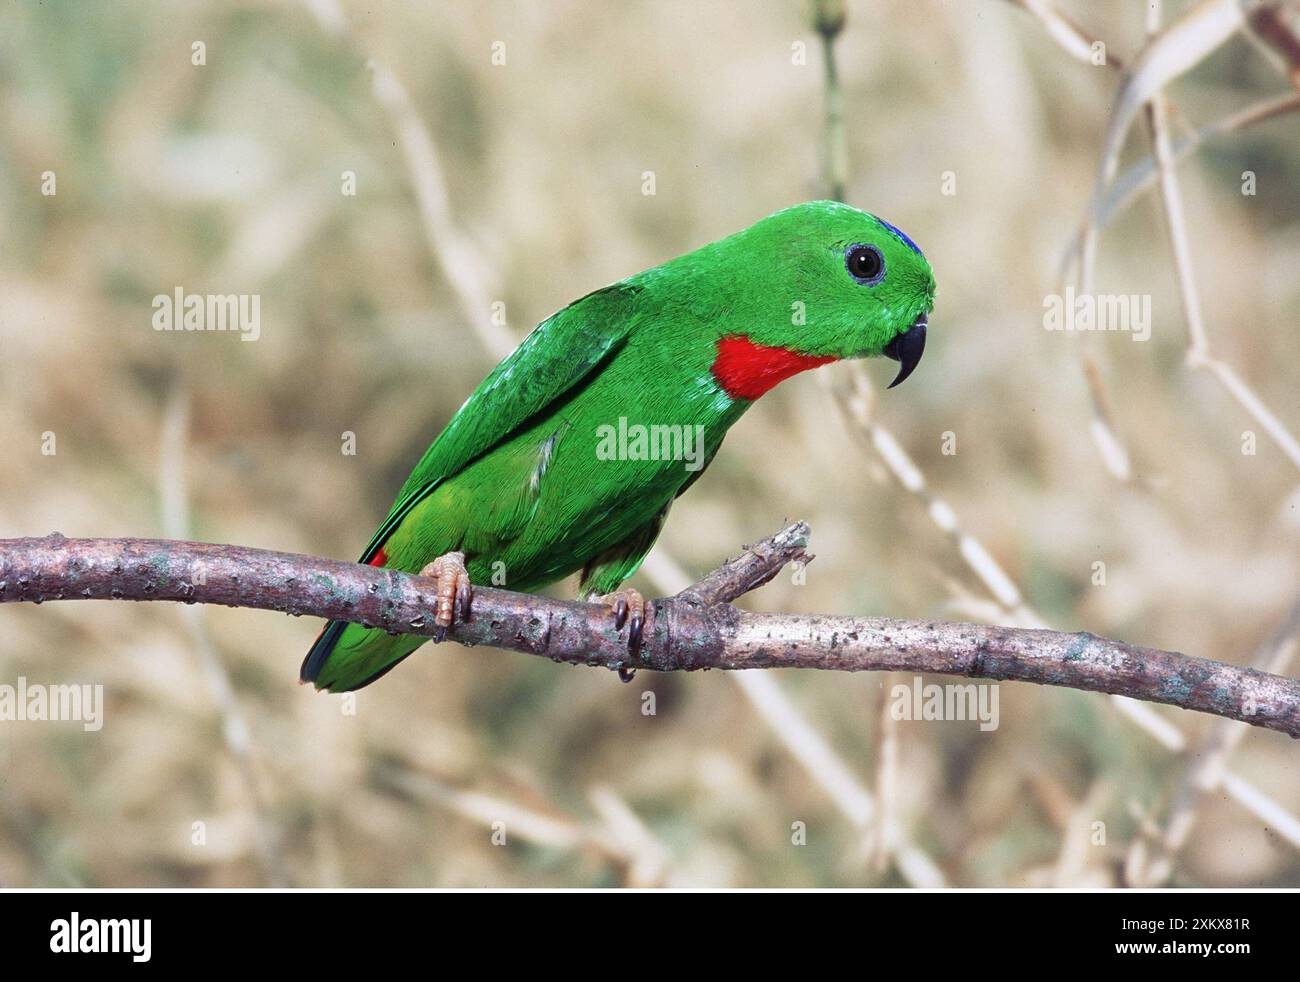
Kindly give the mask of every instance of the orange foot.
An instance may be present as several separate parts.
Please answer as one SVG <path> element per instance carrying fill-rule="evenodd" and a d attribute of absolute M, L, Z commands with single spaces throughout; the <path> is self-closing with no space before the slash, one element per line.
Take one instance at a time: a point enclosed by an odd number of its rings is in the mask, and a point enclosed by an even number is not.
<path fill-rule="evenodd" d="M 465 565 L 464 552 L 445 553 L 423 568 L 419 575 L 432 578 L 436 581 L 435 604 L 435 623 L 438 629 L 432 638 L 439 643 L 445 639 L 448 628 L 457 620 L 463 621 L 468 615 L 472 596 L 472 587 Z"/>
<path fill-rule="evenodd" d="M 625 624 L 628 628 L 628 650 L 635 653 L 640 647 L 646 612 L 646 601 L 642 594 L 634 588 L 624 587 L 608 594 L 592 597 L 592 602 L 607 604 L 611 609 L 616 630 L 622 630 Z M 620 676 L 626 681 L 630 679 L 625 670 L 620 669 Z"/>

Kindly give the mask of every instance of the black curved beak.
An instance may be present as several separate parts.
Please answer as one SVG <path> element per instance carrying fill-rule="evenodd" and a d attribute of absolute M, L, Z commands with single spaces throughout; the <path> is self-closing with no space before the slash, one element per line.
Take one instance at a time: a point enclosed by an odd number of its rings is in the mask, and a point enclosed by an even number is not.
<path fill-rule="evenodd" d="M 888 388 L 893 388 L 908 378 L 920 361 L 924 352 L 928 319 L 928 314 L 922 313 L 906 331 L 894 337 L 885 347 L 883 353 L 888 357 L 900 362 L 899 372 Z"/>

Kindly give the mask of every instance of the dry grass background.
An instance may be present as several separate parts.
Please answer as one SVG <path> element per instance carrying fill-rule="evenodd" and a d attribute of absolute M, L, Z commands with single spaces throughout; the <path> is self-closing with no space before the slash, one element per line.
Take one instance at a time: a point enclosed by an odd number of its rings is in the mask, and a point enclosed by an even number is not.
<path fill-rule="evenodd" d="M 157 535 L 189 528 L 194 537 L 341 557 L 356 555 L 419 453 L 494 361 L 474 297 L 505 301 L 514 337 L 572 298 L 821 193 L 822 63 L 806 7 L 796 3 L 321 3 L 13 3 L 0 12 L 0 305 L 0 535 Z M 107 723 L 93 735 L 72 724 L 0 723 L 0 883 L 18 885 L 1112 885 L 1134 882 L 1216 724 L 1163 707 L 1138 726 L 1112 699 L 1004 684 L 1000 727 L 882 720 L 883 678 L 783 673 L 746 686 L 720 673 L 619 679 L 499 652 L 430 646 L 357 700 L 355 715 L 293 683 L 317 625 L 258 612 L 99 603 L 2 610 L 0 681 L 104 683 Z M 883 394 L 886 365 L 836 366 L 783 384 L 736 427 L 714 466 L 674 511 L 651 574 L 699 573 L 791 516 L 811 522 L 817 559 L 801 587 L 785 576 L 746 601 L 767 609 L 1041 621 L 1244 664 L 1285 618 L 1300 585 L 1300 473 L 1211 374 L 1185 369 L 1186 329 L 1158 195 L 1148 190 L 1099 237 L 1097 290 L 1152 296 L 1153 339 L 1044 332 L 1041 308 L 1089 201 L 1120 72 L 1073 60 L 1030 11 L 1005 2 L 851 2 L 838 46 L 852 202 L 900 224 L 925 248 L 941 285 L 926 362 L 906 387 Z M 1177 169 L 1210 345 L 1293 432 L 1300 427 L 1300 206 L 1296 117 L 1285 115 L 1210 141 Z M 1181 885 L 1300 885 L 1300 757 L 1282 735 L 1249 731 L 1191 811 L 1196 821 L 1163 881 Z M 1289 88 L 1276 49 L 1239 33 L 1167 89 L 1175 138 Z M 262 294 L 262 339 L 151 331 L 150 298 L 179 286 L 198 292 Z M 401 84 L 435 148 L 452 224 L 425 226 L 401 128 L 372 86 L 366 55 Z M 894 440 L 1024 600 L 1003 604 L 897 475 Z M 1145 4 L 1075 2 L 1061 7 L 1128 63 L 1145 41 Z M 1081 358 L 1097 364 L 1115 436 L 1128 448 L 1134 477 L 1118 481 L 1101 457 Z M 1151 152 L 1140 120 L 1123 153 L 1125 167 Z M 1241 195 L 1241 171 L 1257 172 L 1258 195 Z M 38 193 L 44 170 L 57 172 L 57 196 Z M 340 194 L 342 171 L 357 172 L 358 195 Z M 1260 433 L 1256 456 L 1240 452 L 1246 429 Z M 791 823 L 807 823 L 807 846 L 791 845 Z M 207 65 L 190 64 L 193 41 L 207 43 Z M 340 453 L 342 432 L 356 433 L 357 455 Z M 957 194 L 940 194 L 942 172 L 956 173 Z M 1092 586 L 1093 562 L 1106 562 L 1107 585 Z M 941 454 L 943 432 L 957 434 L 957 455 Z M 642 172 L 655 171 L 657 194 L 642 195 Z M 467 262 L 453 289 L 444 263 Z"/>

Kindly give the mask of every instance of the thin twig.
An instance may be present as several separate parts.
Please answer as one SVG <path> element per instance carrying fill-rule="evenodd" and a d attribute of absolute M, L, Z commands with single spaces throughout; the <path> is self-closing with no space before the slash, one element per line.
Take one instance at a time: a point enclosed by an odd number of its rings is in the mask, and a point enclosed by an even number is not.
<path fill-rule="evenodd" d="M 738 557 L 727 562 L 677 594 L 679 600 L 702 606 L 710 606 L 727 603 L 770 582 L 785 565 L 796 561 L 805 564 L 815 558 L 806 552 L 810 531 L 806 523 L 796 522 L 775 535 L 744 549 Z"/>
<path fill-rule="evenodd" d="M 470 616 L 453 627 L 448 637 L 465 645 L 484 644 L 570 663 L 624 670 L 687 671 L 706 669 L 805 668 L 844 671 L 903 671 L 1029 682 L 1117 694 L 1213 714 L 1300 737 L 1300 680 L 1079 633 L 886 618 L 741 612 L 727 603 L 703 606 L 691 599 L 657 599 L 648 610 L 641 646 L 633 653 L 604 606 L 478 587 Z M 34 602 L 68 599 L 166 600 L 220 604 L 349 621 L 395 633 L 434 635 L 432 580 L 392 570 L 239 546 L 143 539 L 68 539 L 56 534 L 41 538 L 0 540 L 0 602 Z M 800 557 L 781 544 L 807 533 L 800 522 L 759 544 L 777 565 Z"/>

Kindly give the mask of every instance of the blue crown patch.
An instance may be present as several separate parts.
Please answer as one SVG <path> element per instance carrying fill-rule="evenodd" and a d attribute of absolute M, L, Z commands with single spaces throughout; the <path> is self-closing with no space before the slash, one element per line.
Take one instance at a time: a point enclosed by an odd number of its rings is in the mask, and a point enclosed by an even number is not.
<path fill-rule="evenodd" d="M 911 238 L 895 226 L 875 215 L 877 221 L 896 236 L 917 254 L 924 256 L 919 248 Z"/>

